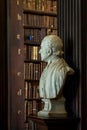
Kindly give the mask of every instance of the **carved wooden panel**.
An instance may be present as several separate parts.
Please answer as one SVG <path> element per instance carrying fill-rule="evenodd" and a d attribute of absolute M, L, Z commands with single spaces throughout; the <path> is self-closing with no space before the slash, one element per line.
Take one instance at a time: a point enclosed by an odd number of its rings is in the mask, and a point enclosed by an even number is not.
<path fill-rule="evenodd" d="M 71 82 L 69 83 L 67 88 L 71 87 L 73 97 L 71 103 L 73 100 L 73 105 L 71 105 L 75 114 L 80 117 L 82 121 L 81 121 L 79 129 L 86 130 L 87 128 L 86 121 L 87 123 L 87 101 L 86 103 L 87 95 L 87 68 L 86 70 L 87 62 L 87 29 L 86 31 L 87 25 L 87 2 L 83 2 L 82 0 L 67 0 L 61 1 L 63 0 L 57 0 L 59 1 L 58 10 L 58 31 L 59 31 L 58 34 L 63 40 L 64 44 L 64 56 L 68 63 L 74 68 L 76 73 L 75 74 L 73 82 Z M 69 92 L 67 97 L 70 98 L 70 91 Z M 71 89 L 67 89 L 69 90 Z"/>

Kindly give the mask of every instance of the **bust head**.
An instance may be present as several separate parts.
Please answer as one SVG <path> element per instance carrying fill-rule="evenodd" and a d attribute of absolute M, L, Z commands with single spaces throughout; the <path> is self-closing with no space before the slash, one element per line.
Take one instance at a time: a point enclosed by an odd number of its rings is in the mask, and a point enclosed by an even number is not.
<path fill-rule="evenodd" d="M 44 37 L 41 43 L 41 48 L 39 52 L 41 55 L 41 59 L 45 61 L 48 61 L 49 58 L 53 56 L 62 56 L 63 52 L 63 44 L 61 39 L 59 39 L 61 38 L 56 35 L 48 35 Z"/>

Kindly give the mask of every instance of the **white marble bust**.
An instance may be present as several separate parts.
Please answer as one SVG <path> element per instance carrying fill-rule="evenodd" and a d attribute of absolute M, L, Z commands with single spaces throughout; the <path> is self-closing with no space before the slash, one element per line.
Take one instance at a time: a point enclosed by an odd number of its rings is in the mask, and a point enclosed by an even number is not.
<path fill-rule="evenodd" d="M 41 43 L 41 48 L 39 52 L 41 55 L 41 60 L 47 62 L 47 66 L 46 67 L 42 73 L 40 78 L 39 87 L 40 97 L 44 103 L 44 109 L 37 114 L 40 116 L 46 116 L 53 115 L 51 116 L 60 115 L 66 115 L 66 111 L 64 107 L 65 99 L 62 94 L 62 90 L 65 83 L 65 81 L 67 77 L 67 75 L 70 75 L 74 73 L 74 71 L 66 62 L 63 58 L 63 44 L 61 38 L 56 35 L 48 35 L 44 37 Z"/>

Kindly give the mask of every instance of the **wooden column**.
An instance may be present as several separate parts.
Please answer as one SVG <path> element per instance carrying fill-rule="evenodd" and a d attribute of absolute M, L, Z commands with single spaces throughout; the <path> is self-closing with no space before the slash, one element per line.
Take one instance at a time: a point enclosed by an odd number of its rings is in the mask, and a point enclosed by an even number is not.
<path fill-rule="evenodd" d="M 87 101 L 86 103 L 87 95 L 87 66 L 87 27 L 87 4 L 86 0 L 85 2 L 81 0 L 57 0 L 59 1 L 58 8 L 58 35 L 63 39 L 64 45 L 64 57 L 67 61 L 75 70 L 74 80 L 68 84 L 67 89 L 66 98 L 68 99 L 70 98 L 69 103 L 70 101 L 71 108 L 72 108 L 74 113 L 81 118 L 81 122 L 79 128 L 77 129 L 82 130 L 86 130 L 87 128 L 87 123 L 86 125 L 87 119 Z M 71 89 L 72 91 L 71 96 L 70 93 Z M 73 103 L 73 104 L 71 103 L 72 101 Z"/>
<path fill-rule="evenodd" d="M 8 111 L 8 81 L 7 83 L 8 78 L 7 67 L 8 69 L 7 58 L 7 11 L 6 4 L 7 4 L 5 0 L 1 0 L 3 1 L 0 1 L 0 125 L 1 129 L 7 129 L 8 127 L 8 119 L 7 121 L 8 117 L 8 113 L 7 115 Z"/>
<path fill-rule="evenodd" d="M 23 5 L 23 1 L 19 0 L 9 0 L 9 3 L 8 8 L 9 6 L 8 12 L 9 10 L 8 18 L 9 22 L 8 23 L 8 41 L 9 39 L 8 46 L 8 61 L 9 65 L 8 70 L 9 74 L 8 75 L 9 93 L 9 107 L 10 123 L 9 121 L 10 128 L 11 130 L 13 129 L 18 130 L 22 130 L 26 129 L 24 127 L 24 54 L 23 33 L 23 11 L 22 13 Z"/>

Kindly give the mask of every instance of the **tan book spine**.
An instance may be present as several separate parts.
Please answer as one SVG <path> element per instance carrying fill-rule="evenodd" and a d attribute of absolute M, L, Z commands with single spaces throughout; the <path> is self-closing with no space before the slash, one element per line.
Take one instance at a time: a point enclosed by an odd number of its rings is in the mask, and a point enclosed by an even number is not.
<path fill-rule="evenodd" d="M 27 100 L 29 97 L 29 89 L 28 82 L 25 82 L 24 91 L 24 95 Z"/>

